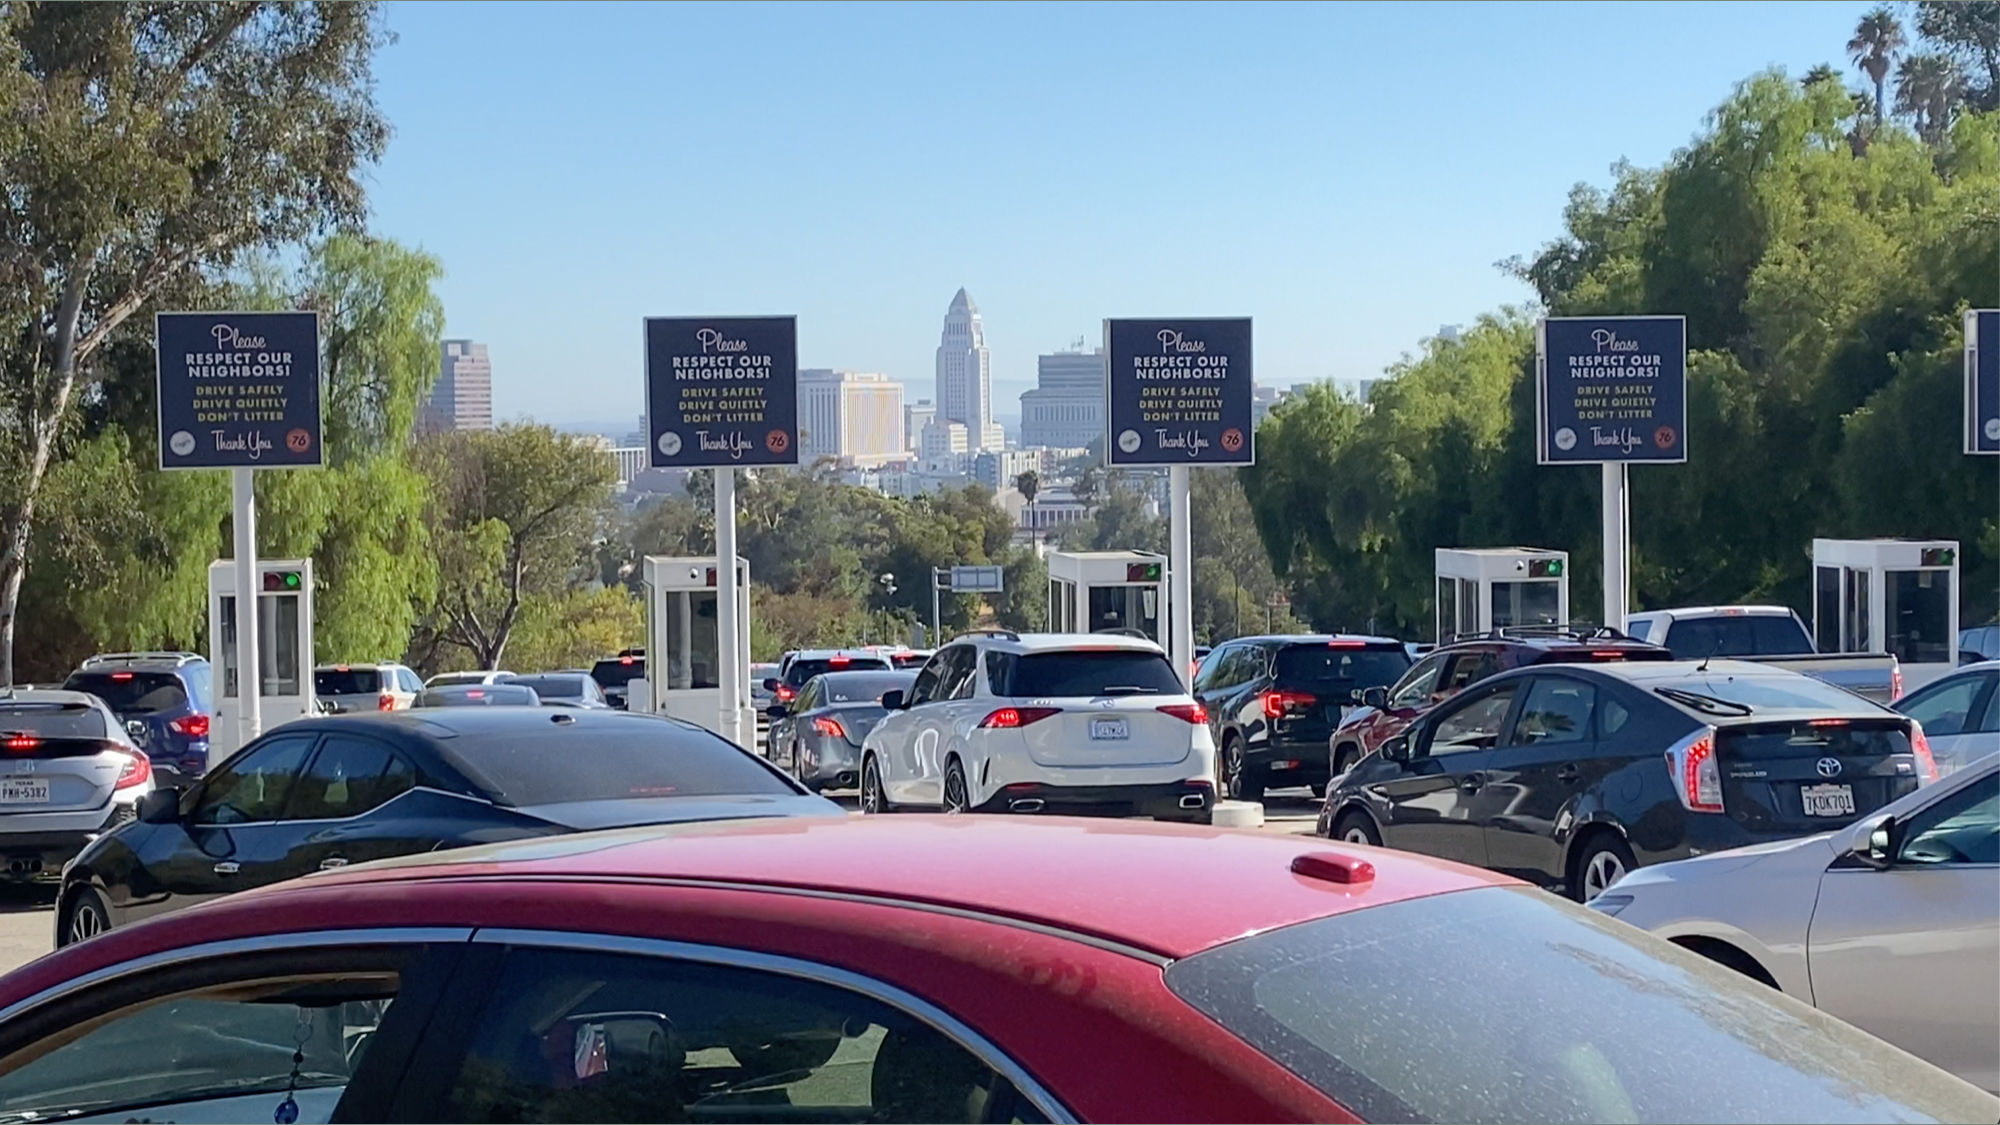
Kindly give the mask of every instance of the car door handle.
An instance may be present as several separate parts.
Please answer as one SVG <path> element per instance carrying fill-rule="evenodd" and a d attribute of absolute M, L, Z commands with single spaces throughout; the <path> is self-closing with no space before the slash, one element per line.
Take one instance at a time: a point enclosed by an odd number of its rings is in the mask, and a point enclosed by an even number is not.
<path fill-rule="evenodd" d="M 1575 783 L 1580 777 L 1580 770 L 1574 764 L 1564 764 L 1555 773 L 1555 777 L 1560 781 L 1566 784 Z"/>
<path fill-rule="evenodd" d="M 1460 781 L 1459 788 L 1468 793 L 1476 792 L 1485 784 L 1484 774 L 1475 772 L 1467 775 Z"/>
<path fill-rule="evenodd" d="M 331 870 L 340 868 L 348 865 L 348 861 L 344 858 L 335 856 L 324 859 L 319 865 L 319 870 Z"/>
<path fill-rule="evenodd" d="M 225 861 L 214 864 L 213 869 L 215 874 L 224 876 L 233 875 L 240 871 L 240 864 L 233 861 Z"/>

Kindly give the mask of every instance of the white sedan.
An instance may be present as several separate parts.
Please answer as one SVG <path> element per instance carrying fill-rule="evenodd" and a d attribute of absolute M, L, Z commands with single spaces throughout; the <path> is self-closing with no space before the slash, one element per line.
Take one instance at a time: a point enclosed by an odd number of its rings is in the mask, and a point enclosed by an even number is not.
<path fill-rule="evenodd" d="M 1995 753 L 1838 831 L 1647 867 L 1630 873 L 1590 903 L 1592 907 L 1738 969 L 1987 1089 L 2000 1093 L 2000 851 L 2000 755 Z"/>

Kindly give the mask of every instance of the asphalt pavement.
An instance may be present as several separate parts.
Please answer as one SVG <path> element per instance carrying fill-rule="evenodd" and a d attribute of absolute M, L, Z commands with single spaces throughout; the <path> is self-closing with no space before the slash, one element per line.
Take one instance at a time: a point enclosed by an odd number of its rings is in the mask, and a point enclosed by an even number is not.
<path fill-rule="evenodd" d="M 8 972 L 50 951 L 53 941 L 53 887 L 0 887 L 0 973 Z M 1266 823 L 1259 831 L 1284 834 L 1312 834 L 1319 803 L 1302 790 L 1266 795 Z M 846 792 L 829 794 L 850 810 L 857 807 L 858 793 Z"/>

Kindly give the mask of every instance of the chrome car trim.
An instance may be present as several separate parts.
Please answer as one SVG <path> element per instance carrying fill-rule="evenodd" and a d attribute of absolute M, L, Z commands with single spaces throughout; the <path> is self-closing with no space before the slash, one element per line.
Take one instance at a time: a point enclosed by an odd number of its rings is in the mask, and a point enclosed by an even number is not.
<path fill-rule="evenodd" d="M 480 928 L 471 937 L 475 943 L 641 955 L 749 969 L 818 982 L 859 993 L 914 1016 L 962 1046 L 1012 1083 L 1016 1090 L 1052 1122 L 1073 1123 L 1078 1119 L 1035 1079 L 984 1036 L 935 1005 L 896 986 L 845 969 L 781 955 L 660 939 L 535 929 Z"/>
<path fill-rule="evenodd" d="M 346 930 L 319 930 L 216 941 L 162 951 L 112 965 L 63 981 L 0 1010 L 0 1023 L 90 987 L 157 968 L 205 959 L 263 952 L 281 952 L 292 949 L 341 946 L 376 946 L 388 944 L 429 944 L 471 941 L 474 931 L 471 927 L 366 928 Z"/>

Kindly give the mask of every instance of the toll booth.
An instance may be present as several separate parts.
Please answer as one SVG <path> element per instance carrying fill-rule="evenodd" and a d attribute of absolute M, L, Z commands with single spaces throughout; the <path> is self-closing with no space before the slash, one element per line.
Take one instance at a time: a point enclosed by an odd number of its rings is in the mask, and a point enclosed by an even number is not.
<path fill-rule="evenodd" d="M 1053 632 L 1083 633 L 1121 631 L 1140 634 L 1165 648 L 1168 644 L 1166 601 L 1167 560 L 1161 555 L 1130 551 L 1076 552 L 1052 551 L 1047 557 L 1049 579 L 1048 628 Z"/>
<path fill-rule="evenodd" d="M 1478 635 L 1509 627 L 1567 625 L 1570 619 L 1568 558 L 1566 552 L 1522 547 L 1497 548 L 1440 548 L 1435 551 L 1436 598 L 1435 619 L 1437 644 L 1449 643 L 1454 636 Z"/>
<path fill-rule="evenodd" d="M 628 706 L 689 721 L 720 733 L 722 712 L 717 561 L 714 556 L 688 557 L 646 556 L 641 563 L 648 615 L 647 676 L 643 693 L 633 684 Z M 734 702 L 742 716 L 739 730 L 755 732 L 755 716 L 749 709 L 748 661 L 750 625 L 748 565 L 738 557 L 739 682 L 742 698 Z"/>
<path fill-rule="evenodd" d="M 261 727 L 267 731 L 281 724 L 316 713 L 312 672 L 314 661 L 312 560 L 259 560 L 261 583 L 257 613 Z M 238 682 L 236 562 L 217 559 L 208 570 L 208 631 L 211 666 L 219 671 L 210 738 L 210 765 L 218 763 L 240 747 L 240 708 Z"/>
<path fill-rule="evenodd" d="M 1912 691 L 1950 672 L 1956 666 L 1959 628 L 1959 543 L 1951 540 L 1859 539 L 1813 539 L 1814 568 L 1814 635 L 1817 649 L 1824 653 L 1890 653 L 1900 662 L 1904 691 Z"/>

